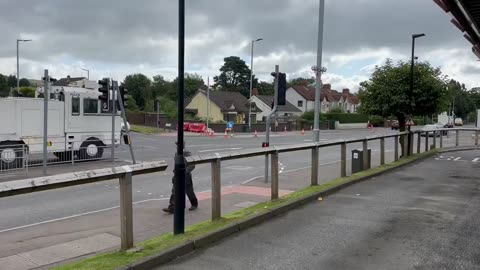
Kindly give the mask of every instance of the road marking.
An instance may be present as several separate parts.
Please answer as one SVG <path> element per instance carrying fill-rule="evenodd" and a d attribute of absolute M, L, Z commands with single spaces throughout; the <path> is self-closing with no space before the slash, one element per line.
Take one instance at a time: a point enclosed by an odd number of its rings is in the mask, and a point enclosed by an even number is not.
<path fill-rule="evenodd" d="M 218 149 L 212 149 L 197 151 L 198 153 L 211 152 L 217 151 L 228 150 L 240 150 L 243 148 L 220 148 Z"/>
<path fill-rule="evenodd" d="M 454 161 L 458 161 L 462 158 L 460 157 L 458 157 L 454 159 Z"/>
<path fill-rule="evenodd" d="M 148 138 L 139 136 L 135 136 L 134 139 L 138 139 L 150 141 L 154 141 L 158 142 L 160 140 L 156 139 Z"/>
<path fill-rule="evenodd" d="M 476 158 L 471 161 L 473 162 L 478 162 L 480 159 L 480 158 Z"/>
<path fill-rule="evenodd" d="M 252 169 L 252 167 L 246 166 L 228 166 L 230 167 L 226 167 L 226 169 L 238 170 L 243 171 Z"/>

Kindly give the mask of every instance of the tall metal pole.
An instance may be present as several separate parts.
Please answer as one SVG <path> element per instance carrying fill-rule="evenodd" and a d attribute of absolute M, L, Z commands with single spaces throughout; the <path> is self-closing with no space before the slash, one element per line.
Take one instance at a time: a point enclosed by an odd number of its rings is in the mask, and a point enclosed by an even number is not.
<path fill-rule="evenodd" d="M 249 107 L 248 123 L 249 125 L 249 133 L 251 130 L 251 100 L 252 96 L 253 80 L 253 56 L 254 50 L 253 52 L 254 46 L 254 40 L 252 40 L 251 43 L 251 65 L 250 67 L 251 71 L 250 78 L 250 82 Z"/>
<path fill-rule="evenodd" d="M 130 134 L 130 130 L 128 124 L 127 118 L 124 106 L 124 101 L 120 92 L 119 86 L 117 81 L 113 81 L 115 82 L 112 82 L 114 86 L 114 92 L 116 92 L 118 96 L 119 106 L 121 113 L 121 115 L 125 129 L 125 131 L 129 139 L 129 140 L 131 140 Z M 132 146 L 132 142 L 130 141 L 129 143 L 129 149 L 131 156 L 133 165 L 134 164 L 136 164 L 136 160 L 134 154 L 133 148 Z"/>
<path fill-rule="evenodd" d="M 112 104 L 111 108 L 112 112 L 112 125 L 111 144 L 111 160 L 114 161 L 115 157 L 115 120 L 117 107 L 116 106 L 116 93 L 113 88 L 113 81 L 109 80 L 108 79 L 109 83 L 107 84 L 108 88 L 107 88 L 111 93 L 111 100 Z"/>
<path fill-rule="evenodd" d="M 319 137 L 320 129 L 319 131 L 320 111 L 320 93 L 322 85 L 321 79 L 322 65 L 322 58 L 323 36 L 324 13 L 325 9 L 325 0 L 319 0 L 319 12 L 318 35 L 317 49 L 316 80 L 315 98 L 314 131 L 314 141 L 319 143 Z"/>
<path fill-rule="evenodd" d="M 265 142 L 269 145 L 270 126 L 270 122 L 271 116 L 275 114 L 277 109 L 278 97 L 278 83 L 279 65 L 276 65 L 275 68 L 274 90 L 274 106 L 271 111 L 266 120 L 266 138 Z M 267 154 L 265 157 L 265 176 L 264 180 L 267 184 L 269 177 L 269 172 L 268 174 L 269 168 L 269 157 Z"/>
<path fill-rule="evenodd" d="M 48 71 L 46 68 L 44 72 L 44 77 L 45 81 L 44 84 L 44 112 L 43 133 L 43 174 L 47 176 L 47 155 L 48 125 L 48 113 L 49 87 L 49 80 Z"/>
<path fill-rule="evenodd" d="M 414 77 L 414 58 L 415 42 L 415 38 L 416 37 L 412 36 L 412 40 L 411 57 L 411 69 L 410 74 L 411 72 L 410 79 L 410 95 L 414 94 L 413 93 Z"/>
<path fill-rule="evenodd" d="M 185 230 L 185 174 L 186 166 L 183 153 L 184 147 L 184 134 L 183 130 L 184 118 L 184 65 L 185 43 L 185 0 L 179 0 L 179 22 L 178 53 L 178 98 L 179 96 L 178 105 L 178 120 L 177 127 L 178 125 L 177 139 L 177 152 L 175 157 L 174 182 L 174 194 L 175 198 L 174 205 L 174 235 L 183 234 Z"/>
<path fill-rule="evenodd" d="M 19 82 L 20 78 L 19 73 L 19 41 L 21 41 L 17 39 L 16 47 L 17 51 L 16 49 L 17 55 L 17 91 L 19 91 Z"/>
<path fill-rule="evenodd" d="M 207 130 L 208 132 L 209 125 L 210 109 L 210 90 L 209 77 L 207 77 L 207 121 L 206 119 Z"/>

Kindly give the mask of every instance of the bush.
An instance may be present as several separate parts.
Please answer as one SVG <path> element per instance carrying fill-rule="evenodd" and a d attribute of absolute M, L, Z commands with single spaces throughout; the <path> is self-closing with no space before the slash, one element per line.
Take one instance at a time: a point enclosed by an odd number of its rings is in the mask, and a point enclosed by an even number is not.
<path fill-rule="evenodd" d="M 345 113 L 345 112 L 342 108 L 338 107 L 336 107 L 332 108 L 329 112 L 330 113 Z"/>
<path fill-rule="evenodd" d="M 366 115 L 362 114 L 348 113 L 329 113 L 325 114 L 322 114 L 327 120 L 338 121 L 341 123 L 367 123 L 369 119 L 370 118 Z"/>
<path fill-rule="evenodd" d="M 371 124 L 375 127 L 384 127 L 385 125 L 385 119 L 383 117 L 377 116 L 371 116 L 369 120 Z"/>
<path fill-rule="evenodd" d="M 308 111 L 304 113 L 301 118 L 308 121 L 312 121 L 313 124 L 314 118 L 314 111 Z M 320 122 L 324 122 L 327 121 L 325 114 L 320 114 Z"/>

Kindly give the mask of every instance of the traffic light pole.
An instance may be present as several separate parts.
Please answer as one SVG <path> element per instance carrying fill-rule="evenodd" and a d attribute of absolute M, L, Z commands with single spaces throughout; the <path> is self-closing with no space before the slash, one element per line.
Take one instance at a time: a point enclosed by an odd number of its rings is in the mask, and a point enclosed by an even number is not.
<path fill-rule="evenodd" d="M 114 84 L 114 92 L 116 92 L 118 97 L 120 110 L 121 110 L 122 117 L 124 125 L 125 131 L 128 137 L 128 143 L 129 149 L 131 156 L 133 165 L 134 164 L 136 164 L 136 160 L 135 158 L 130 135 L 130 130 L 128 126 L 128 123 L 125 110 L 122 96 L 117 81 L 114 81 L 113 86 Z"/>
<path fill-rule="evenodd" d="M 278 103 L 278 83 L 279 65 L 276 65 L 275 68 L 274 92 L 274 105 L 271 112 L 270 113 L 267 117 L 266 122 L 266 138 L 265 142 L 269 147 L 269 141 L 271 116 L 275 114 L 277 109 Z M 269 177 L 269 172 L 268 174 L 269 168 L 269 156 L 265 154 L 265 177 L 264 179 L 265 183 L 268 183 Z"/>
<path fill-rule="evenodd" d="M 111 97 L 111 101 L 112 119 L 112 125 L 111 144 L 111 158 L 112 162 L 114 161 L 115 157 L 115 124 L 116 108 L 116 104 L 115 91 L 110 89 L 112 87 L 113 90 L 113 86 L 110 81 L 111 80 L 108 80 L 107 89 L 112 93 Z"/>

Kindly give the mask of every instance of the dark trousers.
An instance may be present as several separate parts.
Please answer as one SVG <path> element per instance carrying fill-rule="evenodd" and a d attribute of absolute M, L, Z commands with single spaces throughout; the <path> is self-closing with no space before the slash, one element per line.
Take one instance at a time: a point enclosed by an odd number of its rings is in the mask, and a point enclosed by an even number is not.
<path fill-rule="evenodd" d="M 188 181 L 187 179 L 186 184 L 186 194 L 192 206 L 198 206 L 198 200 L 194 192 L 193 185 L 192 181 Z M 169 207 L 174 207 L 175 196 L 174 195 L 175 193 L 174 188 L 174 184 L 172 187 L 172 190 L 169 202 Z"/>

